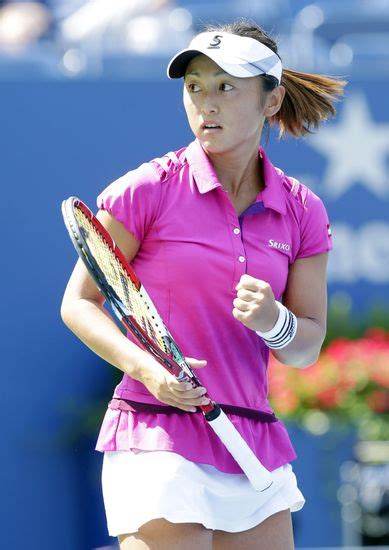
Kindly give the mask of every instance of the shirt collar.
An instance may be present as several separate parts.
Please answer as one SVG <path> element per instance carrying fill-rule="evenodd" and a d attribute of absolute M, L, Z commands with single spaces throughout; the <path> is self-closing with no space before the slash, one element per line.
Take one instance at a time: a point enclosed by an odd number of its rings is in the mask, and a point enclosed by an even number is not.
<path fill-rule="evenodd" d="M 258 153 L 262 159 L 265 184 L 264 190 L 260 192 L 256 198 L 255 202 L 263 202 L 264 206 L 275 210 L 281 214 L 286 214 L 286 202 L 282 182 L 284 175 L 282 171 L 273 166 L 261 146 Z M 209 158 L 202 147 L 199 140 L 195 139 L 186 149 L 186 156 L 189 164 L 192 170 L 195 182 L 198 189 L 201 194 L 208 192 L 218 187 L 222 187 L 218 179 L 213 166 Z"/>

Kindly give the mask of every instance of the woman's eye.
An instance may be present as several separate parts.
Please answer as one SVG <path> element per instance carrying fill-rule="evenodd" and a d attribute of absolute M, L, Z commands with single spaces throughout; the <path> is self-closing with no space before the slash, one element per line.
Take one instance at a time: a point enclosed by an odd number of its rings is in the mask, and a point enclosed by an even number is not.
<path fill-rule="evenodd" d="M 197 92 L 201 89 L 200 88 L 197 84 L 193 83 L 189 84 L 188 87 L 189 91 L 193 92 Z"/>
<path fill-rule="evenodd" d="M 233 88 L 233 86 L 227 83 L 223 83 L 222 85 L 221 83 L 221 87 L 222 91 L 226 91 L 227 92 L 232 90 Z"/>

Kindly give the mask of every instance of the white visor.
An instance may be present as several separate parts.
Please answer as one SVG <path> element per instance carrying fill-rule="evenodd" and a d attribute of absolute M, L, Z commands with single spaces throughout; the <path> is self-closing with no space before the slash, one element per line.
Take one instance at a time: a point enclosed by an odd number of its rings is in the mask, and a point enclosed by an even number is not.
<path fill-rule="evenodd" d="M 203 54 L 209 57 L 227 73 L 236 77 L 244 78 L 262 75 L 269 75 L 275 77 L 280 85 L 282 72 L 282 64 L 280 58 L 269 48 L 257 40 L 248 37 L 244 37 L 230 33 L 213 31 L 199 34 L 191 41 L 188 47 L 175 55 L 169 63 L 167 70 L 168 77 L 173 79 L 183 77 L 190 60 L 198 54 Z"/>

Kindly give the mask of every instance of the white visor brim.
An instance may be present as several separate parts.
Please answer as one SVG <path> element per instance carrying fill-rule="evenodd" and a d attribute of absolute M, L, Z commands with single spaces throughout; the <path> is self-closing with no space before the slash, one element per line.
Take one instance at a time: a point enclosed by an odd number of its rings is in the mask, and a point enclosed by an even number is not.
<path fill-rule="evenodd" d="M 229 74 L 236 77 L 244 78 L 262 75 L 269 75 L 275 77 L 280 85 L 282 72 L 282 64 L 280 58 L 269 48 L 255 39 L 240 36 L 227 33 L 222 33 L 216 34 L 207 32 L 199 35 L 193 40 L 188 48 L 177 53 L 170 61 L 167 70 L 169 78 L 174 79 L 184 77 L 186 68 L 191 59 L 197 55 L 202 54 L 208 57 Z M 220 40 L 220 46 L 212 46 L 212 38 Z"/>

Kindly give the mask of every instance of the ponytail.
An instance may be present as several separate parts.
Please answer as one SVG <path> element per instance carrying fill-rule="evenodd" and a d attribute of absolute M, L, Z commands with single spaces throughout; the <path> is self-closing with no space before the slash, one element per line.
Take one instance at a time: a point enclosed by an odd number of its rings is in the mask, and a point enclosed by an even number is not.
<path fill-rule="evenodd" d="M 336 116 L 336 110 L 333 104 L 343 95 L 344 88 L 347 83 L 343 79 L 322 75 L 318 75 L 301 72 L 290 69 L 284 69 L 282 76 L 281 85 L 285 87 L 286 93 L 280 109 L 274 116 L 269 118 L 269 125 L 279 124 L 279 138 L 283 137 L 287 132 L 297 138 L 312 132 L 312 129 L 316 129 L 320 123 L 328 119 L 328 116 Z"/>

